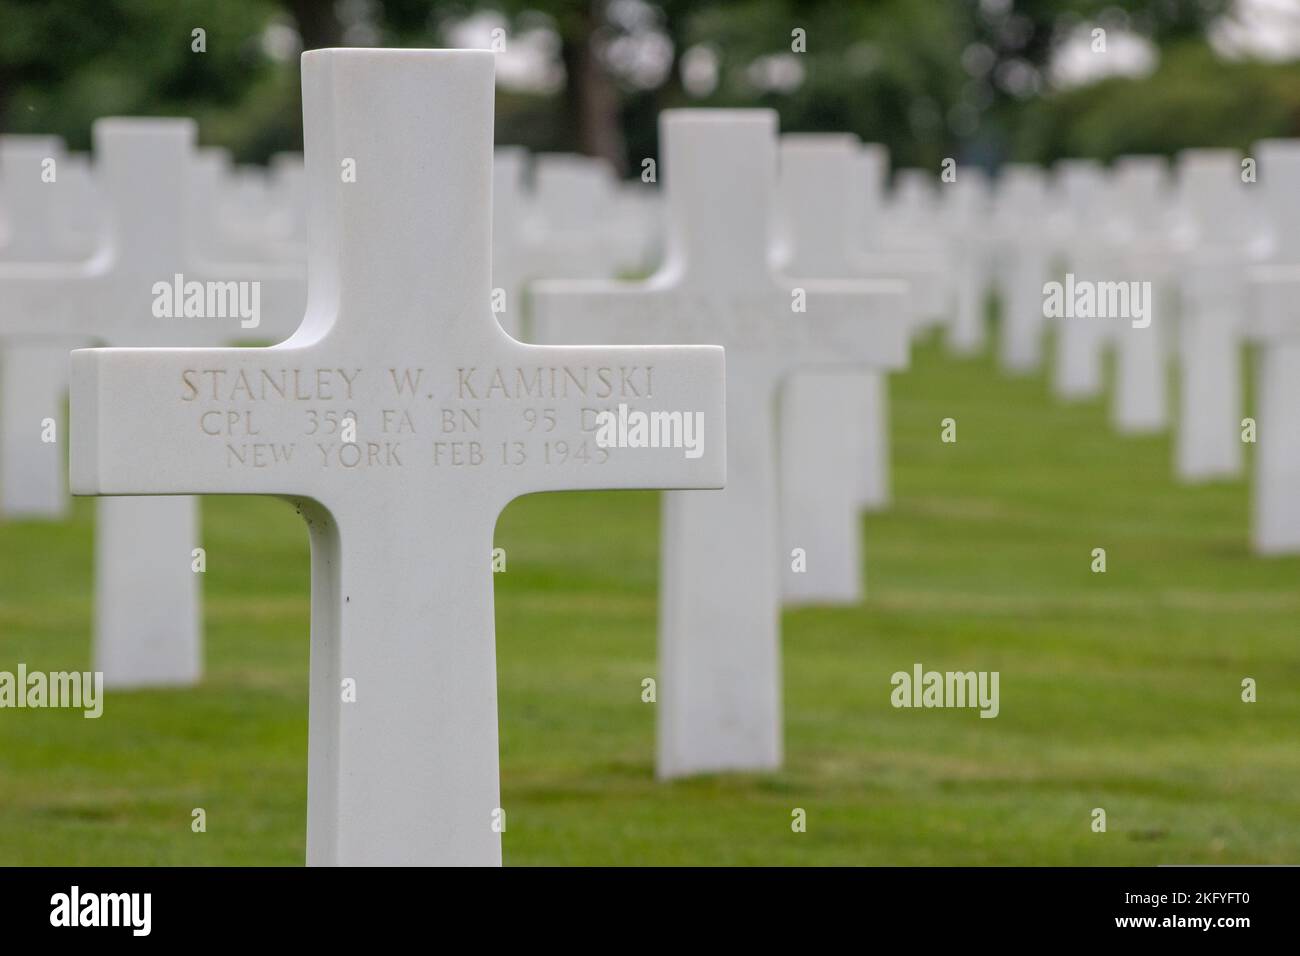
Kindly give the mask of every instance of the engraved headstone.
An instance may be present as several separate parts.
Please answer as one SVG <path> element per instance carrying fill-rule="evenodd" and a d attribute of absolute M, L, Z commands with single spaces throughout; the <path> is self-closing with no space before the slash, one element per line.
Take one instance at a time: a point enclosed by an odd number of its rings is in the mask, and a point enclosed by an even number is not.
<path fill-rule="evenodd" d="M 120 345 L 192 345 L 282 337 L 293 312 L 301 313 L 305 294 L 302 266 L 214 263 L 189 253 L 186 209 L 188 164 L 197 132 L 189 119 L 99 119 L 93 126 L 97 171 L 111 223 L 101 246 L 90 258 L 74 263 L 0 264 L 0 338 L 19 337 L 63 348 L 88 340 Z M 192 569 L 192 550 L 199 546 L 196 501 L 178 498 L 104 498 L 97 505 L 94 660 L 109 686 L 185 685 L 197 680 L 200 670 L 200 623 L 198 579 Z"/>
<path fill-rule="evenodd" d="M 498 864 L 501 858 L 493 593 L 488 557 L 498 513 L 514 497 L 534 492 L 578 488 L 720 487 L 725 473 L 723 351 L 716 347 L 552 347 L 519 343 L 505 334 L 490 311 L 493 55 L 487 51 L 315 50 L 302 57 L 305 145 L 310 203 L 309 253 L 310 299 L 302 324 L 289 340 L 272 348 L 112 349 L 72 353 L 73 491 L 82 494 L 259 494 L 289 497 L 309 524 L 312 562 L 307 861 L 314 864 Z M 593 421 L 602 413 L 700 415 L 705 423 L 696 458 L 682 448 L 602 447 Z M 356 181 L 340 181 L 343 160 L 355 165 Z"/>
<path fill-rule="evenodd" d="M 798 366 L 901 365 L 906 359 L 906 329 L 901 313 L 902 283 L 822 282 L 789 278 L 773 269 L 769 254 L 776 183 L 776 113 L 765 110 L 669 110 L 660 119 L 668 234 L 665 264 L 645 282 L 547 281 L 534 285 L 536 331 L 544 341 L 579 342 L 686 341 L 723 344 L 728 350 L 728 484 L 724 491 L 668 493 L 663 503 L 659 632 L 658 772 L 663 778 L 708 771 L 770 769 L 782 761 L 778 569 L 791 563 L 779 547 L 775 408 L 779 387 Z M 823 455 L 845 438 L 845 422 L 831 409 L 821 410 L 833 423 L 833 436 Z M 792 309 L 795 288 L 806 294 L 806 312 Z M 834 481 L 821 459 L 808 466 Z"/>

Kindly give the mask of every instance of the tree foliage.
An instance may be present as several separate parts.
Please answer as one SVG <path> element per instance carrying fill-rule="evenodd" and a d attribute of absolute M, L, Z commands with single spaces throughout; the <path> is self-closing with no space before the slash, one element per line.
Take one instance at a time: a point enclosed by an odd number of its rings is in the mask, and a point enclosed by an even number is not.
<path fill-rule="evenodd" d="M 888 145 L 899 164 L 935 166 L 945 155 L 987 160 L 1173 151 L 1194 144 L 1245 145 L 1256 138 L 1300 134 L 1300 85 L 1297 65 L 1225 61 L 1211 54 L 1205 29 L 1233 0 L 913 0 L 494 0 L 0 0 L 0 130 L 61 133 L 75 148 L 88 146 L 90 121 L 109 114 L 194 115 L 206 141 L 230 145 L 245 160 L 301 145 L 300 96 L 296 60 L 283 44 L 296 34 L 304 48 L 352 43 L 415 46 L 445 46 L 447 25 L 490 9 L 512 26 L 543 21 L 553 28 L 567 81 L 555 96 L 502 90 L 498 98 L 498 139 L 542 149 L 572 149 L 602 155 L 630 170 L 657 151 L 655 116 L 664 108 L 682 106 L 771 107 L 779 112 L 783 130 L 846 130 Z M 1160 50 L 1160 67 L 1148 78 L 1111 78 L 1075 89 L 1055 90 L 1046 77 L 1055 52 L 1077 29 L 1097 23 L 1147 36 Z M 668 59 L 653 83 L 632 80 L 613 54 L 639 33 L 653 32 Z M 688 55 L 713 64 L 717 80 L 708 89 L 688 88 L 682 70 Z M 192 51 L 192 30 L 205 30 L 206 53 Z M 795 30 L 802 31 L 803 48 L 792 49 Z"/>

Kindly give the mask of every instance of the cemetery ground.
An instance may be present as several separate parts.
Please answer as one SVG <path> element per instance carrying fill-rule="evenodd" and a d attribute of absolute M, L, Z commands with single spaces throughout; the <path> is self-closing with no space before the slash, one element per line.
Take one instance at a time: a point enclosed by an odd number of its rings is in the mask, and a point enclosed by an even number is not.
<path fill-rule="evenodd" d="M 862 607 L 788 610 L 784 616 L 786 764 L 780 772 L 657 783 L 653 778 L 654 704 L 642 702 L 642 679 L 655 676 L 657 493 L 551 493 L 517 501 L 502 515 L 495 544 L 507 550 L 507 572 L 495 575 L 505 861 L 514 864 L 1043 864 L 1294 863 L 1300 860 L 1300 559 L 1261 559 L 1248 554 L 1245 481 L 1186 488 L 1172 481 L 1169 436 L 1124 439 L 1110 430 L 1102 401 L 1067 407 L 1051 398 L 1045 377 L 1007 379 L 988 357 L 955 361 L 930 341 L 915 350 L 912 371 L 891 377 L 895 503 L 887 513 L 864 516 L 869 600 Z M 207 498 L 203 504 L 207 678 L 198 689 L 107 694 L 102 719 L 86 721 L 79 711 L 0 711 L 0 864 L 302 864 L 305 832 L 308 586 L 307 531 L 287 503 L 248 497 Z M 92 501 L 80 499 L 68 524 L 0 524 L 0 670 L 89 668 Z M 1000 715 L 982 720 L 974 709 L 893 709 L 890 676 L 919 662 L 927 669 L 1000 671 Z M 943 418 L 957 419 L 957 443 L 939 441 Z M 1258 703 L 1241 702 L 1244 677 L 1258 682 Z M 1106 548 L 1107 572 L 1092 573 L 1093 548 Z M 1107 833 L 1092 832 L 1093 808 L 1106 810 Z M 807 811 L 807 832 L 791 831 L 793 809 Z M 193 809 L 206 811 L 206 833 L 191 832 Z"/>

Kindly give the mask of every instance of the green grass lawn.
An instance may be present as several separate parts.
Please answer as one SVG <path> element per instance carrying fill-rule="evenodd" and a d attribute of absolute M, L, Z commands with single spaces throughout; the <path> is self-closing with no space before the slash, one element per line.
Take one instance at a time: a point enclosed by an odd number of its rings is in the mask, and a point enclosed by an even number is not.
<path fill-rule="evenodd" d="M 519 864 L 1015 864 L 1300 863 L 1300 559 L 1257 559 L 1247 552 L 1248 489 L 1243 482 L 1184 489 L 1172 481 L 1169 438 L 1121 438 L 1109 429 L 1103 404 L 1059 405 L 1041 378 L 1006 379 L 985 359 L 956 362 L 928 343 L 892 385 L 895 506 L 864 518 L 869 600 L 860 608 L 799 610 L 783 617 L 787 764 L 781 772 L 657 784 L 653 778 L 654 705 L 640 702 L 642 678 L 655 675 L 657 495 L 643 492 L 530 496 L 502 514 L 496 543 L 508 551 L 508 573 L 496 575 L 505 861 Z M 268 499 L 205 499 L 207 680 L 196 690 L 110 694 L 98 722 L 68 711 L 0 710 L 0 864 L 300 864 L 304 861 L 309 561 L 305 530 L 288 505 Z M 79 500 L 69 524 L 0 524 L 0 670 L 88 668 L 92 505 Z M 892 709 L 890 675 L 917 662 L 937 670 L 999 670 L 1002 713 L 991 721 L 970 710 Z M 958 443 L 939 442 L 942 418 L 958 420 Z M 1091 550 L 1107 549 L 1108 573 L 1090 573 Z M 1108 833 L 1091 832 L 1092 808 L 1107 810 Z M 1258 703 L 1241 702 L 1241 680 L 1258 681 Z M 207 833 L 191 833 L 191 810 L 207 810 Z M 791 810 L 807 810 L 807 833 L 791 832 Z"/>

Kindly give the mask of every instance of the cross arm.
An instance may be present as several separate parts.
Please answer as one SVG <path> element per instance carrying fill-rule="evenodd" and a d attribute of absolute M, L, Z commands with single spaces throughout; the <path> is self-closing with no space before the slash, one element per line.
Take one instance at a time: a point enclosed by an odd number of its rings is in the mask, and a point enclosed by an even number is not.
<path fill-rule="evenodd" d="M 313 498 L 332 508 L 348 488 L 410 483 L 397 497 L 440 492 L 493 501 L 501 507 L 513 497 L 537 491 L 594 488 L 720 488 L 725 478 L 723 351 L 717 347 L 552 347 L 521 344 L 502 335 L 456 362 L 405 355 L 412 365 L 347 348 L 308 344 L 257 349 L 82 349 L 72 353 L 72 490 L 78 494 L 270 494 Z M 643 414 L 645 444 L 617 444 Z M 601 412 L 614 416 L 614 432 L 601 432 Z"/>
<path fill-rule="evenodd" d="M 1248 269 L 1249 315 L 1246 325 L 1247 336 L 1258 341 L 1271 341 L 1300 338 L 1300 316 L 1297 312 L 1296 302 L 1300 295 L 1300 264 L 1280 263 L 1260 263 Z"/>
<path fill-rule="evenodd" d="M 874 250 L 853 256 L 854 274 L 863 277 L 903 279 L 909 284 L 908 307 L 910 316 L 915 319 L 927 319 L 942 313 L 945 306 L 943 299 L 944 285 L 944 274 L 934 257 L 919 253 L 900 250 Z"/>
<path fill-rule="evenodd" d="M 85 309 L 92 300 L 90 295 L 73 295 L 71 286 L 95 282 L 97 273 L 88 266 L 47 263 L 8 263 L 0 267 L 0 337 L 87 337 L 94 324 L 86 315 L 79 315 L 75 303 L 80 301 Z"/>
<path fill-rule="evenodd" d="M 798 303 L 798 292 L 802 290 L 805 315 L 792 317 L 807 324 L 811 341 L 817 346 L 804 364 L 843 364 L 847 362 L 885 370 L 905 369 L 909 360 L 908 303 L 909 285 L 899 279 L 798 280 L 790 279 L 791 301 Z"/>
<path fill-rule="evenodd" d="M 545 346 L 517 344 L 516 368 L 555 370 L 555 377 L 531 415 L 532 427 L 518 438 L 531 466 L 518 469 L 510 483 L 510 497 L 539 491 L 632 488 L 703 489 L 723 487 L 726 476 L 724 349 L 716 346 Z"/>
<path fill-rule="evenodd" d="M 293 439 L 302 433 L 301 418 L 319 390 L 319 380 L 294 359 L 294 349 L 208 348 L 108 348 L 74 350 L 71 359 L 70 412 L 70 490 L 79 495 L 197 494 L 213 493 L 308 494 L 313 490 L 303 480 L 301 464 L 309 459 L 310 447 L 294 447 Z"/>

